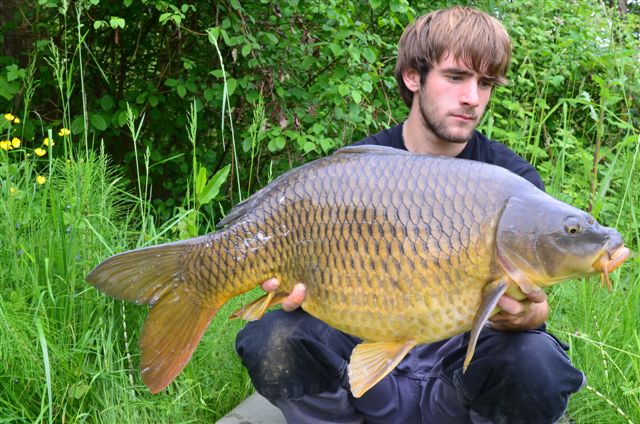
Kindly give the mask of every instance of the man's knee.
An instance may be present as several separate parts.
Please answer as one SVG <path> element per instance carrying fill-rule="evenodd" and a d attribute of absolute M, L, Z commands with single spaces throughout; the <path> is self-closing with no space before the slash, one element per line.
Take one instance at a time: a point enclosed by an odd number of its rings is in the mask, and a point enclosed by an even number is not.
<path fill-rule="evenodd" d="M 254 385 L 259 392 L 270 399 L 298 399 L 304 394 L 312 394 L 337 388 L 341 375 L 346 367 L 347 361 L 356 340 L 339 332 L 301 310 L 290 312 L 278 310 L 267 314 L 260 320 L 248 323 L 239 333 L 236 340 L 236 350 L 248 371 Z"/>
<path fill-rule="evenodd" d="M 554 422 L 565 410 L 570 394 L 574 393 L 582 387 L 585 381 L 583 373 L 574 368 L 561 345 L 551 336 L 544 332 L 529 332 L 507 333 L 488 330 L 491 334 L 483 341 L 484 348 L 474 367 L 474 358 L 466 374 L 457 375 L 457 383 L 468 399 L 472 410 L 480 416 L 490 417 L 496 422 L 522 422 L 526 419 L 536 422 Z"/>

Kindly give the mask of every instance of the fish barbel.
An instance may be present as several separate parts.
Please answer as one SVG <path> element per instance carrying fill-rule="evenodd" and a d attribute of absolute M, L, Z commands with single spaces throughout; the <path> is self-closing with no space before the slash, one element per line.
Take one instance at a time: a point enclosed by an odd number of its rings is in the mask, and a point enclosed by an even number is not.
<path fill-rule="evenodd" d="M 357 398 L 390 372 L 415 345 L 441 340 L 472 329 L 464 369 L 471 360 L 479 332 L 489 317 L 498 312 L 497 302 L 504 293 L 520 299 L 559 281 L 601 272 L 609 285 L 608 274 L 625 260 L 629 252 L 616 230 L 600 226 L 590 215 L 552 197 L 519 176 L 497 166 L 467 160 L 414 154 L 392 148 L 376 146 L 352 146 L 287 172 L 237 206 L 219 223 L 221 229 L 205 236 L 122 253 L 104 260 L 86 278 L 94 287 L 115 298 L 152 305 L 140 340 L 142 378 L 153 394 L 165 388 L 183 370 L 213 316 L 231 298 L 249 290 L 274 276 L 280 281 L 279 292 L 266 295 L 235 313 L 245 319 L 259 319 L 268 307 L 279 303 L 299 281 L 307 285 L 303 309 L 337 329 L 364 340 L 352 352 L 349 368 L 351 391 Z"/>

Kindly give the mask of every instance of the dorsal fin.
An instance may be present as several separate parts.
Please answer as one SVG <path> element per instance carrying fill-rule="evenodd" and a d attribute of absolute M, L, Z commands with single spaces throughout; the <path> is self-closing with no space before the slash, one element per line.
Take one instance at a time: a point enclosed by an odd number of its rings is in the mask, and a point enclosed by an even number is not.
<path fill-rule="evenodd" d="M 249 212 L 254 210 L 256 204 L 260 204 L 263 197 L 269 194 L 273 190 L 278 190 L 279 182 L 287 178 L 296 173 L 303 174 L 306 167 L 314 167 L 321 161 L 325 161 L 329 164 L 332 160 L 330 155 L 292 169 L 276 178 L 267 185 L 243 201 L 234 206 L 230 212 L 215 226 L 219 229 L 234 224 L 243 220 L 245 216 Z M 332 155 L 355 154 L 397 155 L 411 155 L 410 152 L 396 148 L 386 146 L 372 145 L 354 145 L 341 148 Z"/>
<path fill-rule="evenodd" d="M 281 175 L 259 190 L 254 193 L 249 197 L 241 202 L 235 205 L 225 217 L 216 224 L 216 228 L 219 229 L 236 223 L 242 220 L 246 214 L 254 209 L 256 205 L 260 203 L 263 197 L 273 190 L 278 188 L 278 183 L 282 180 L 289 177 L 289 175 L 295 171 L 297 172 L 298 168 L 295 168 Z M 302 165 L 303 167 L 307 165 Z"/>
<path fill-rule="evenodd" d="M 405 150 L 387 146 L 375 145 L 353 145 L 344 147 L 334 152 L 334 155 L 349 154 L 367 154 L 390 155 L 410 155 L 411 153 Z"/>

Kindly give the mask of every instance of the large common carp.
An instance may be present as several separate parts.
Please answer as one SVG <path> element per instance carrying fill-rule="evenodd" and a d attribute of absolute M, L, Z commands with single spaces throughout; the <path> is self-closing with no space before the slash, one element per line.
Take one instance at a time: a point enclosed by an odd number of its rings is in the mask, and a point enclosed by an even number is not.
<path fill-rule="evenodd" d="M 303 309 L 336 328 L 365 340 L 353 350 L 349 367 L 351 391 L 358 398 L 394 368 L 412 347 L 472 330 L 465 368 L 471 359 L 480 330 L 488 318 L 498 311 L 497 301 L 504 292 L 519 298 L 565 279 L 601 272 L 609 285 L 608 274 L 627 258 L 629 252 L 617 231 L 600 226 L 590 215 L 547 195 L 526 180 L 502 168 L 474 161 L 414 154 L 388 147 L 354 146 L 287 172 L 234 208 L 220 223 L 221 230 L 201 237 L 122 253 L 103 261 L 86 278 L 93 286 L 115 298 L 152 305 L 141 338 L 143 380 L 154 394 L 168 385 L 186 365 L 210 321 L 227 300 L 251 289 L 271 277 L 278 277 L 280 293 L 266 295 L 238 312 L 240 317 L 257 320 L 269 306 L 279 303 L 298 281 L 307 287 Z"/>

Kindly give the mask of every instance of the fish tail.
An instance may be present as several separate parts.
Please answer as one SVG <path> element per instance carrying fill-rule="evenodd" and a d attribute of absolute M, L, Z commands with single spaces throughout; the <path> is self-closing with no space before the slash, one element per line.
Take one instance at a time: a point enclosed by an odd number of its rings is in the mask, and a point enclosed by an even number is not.
<path fill-rule="evenodd" d="M 204 308 L 192 302 L 189 295 L 181 287 L 167 293 L 152 307 L 145 323 L 140 343 L 142 353 L 140 366 L 143 381 L 150 391 L 155 394 L 169 385 L 183 369 L 189 361 L 204 332 L 219 308 Z"/>
<path fill-rule="evenodd" d="M 141 367 L 143 380 L 152 393 L 156 393 L 170 384 L 189 361 L 204 332 L 219 309 L 233 294 L 207 295 L 198 292 L 196 280 L 201 283 L 202 274 L 191 272 L 194 268 L 184 264 L 193 264 L 206 259 L 203 251 L 196 246 L 208 240 L 196 239 L 134 250 L 111 257 L 104 261 L 88 274 L 87 281 L 106 294 L 122 300 L 151 305 L 151 309 L 144 326 L 140 343 L 141 349 Z"/>

